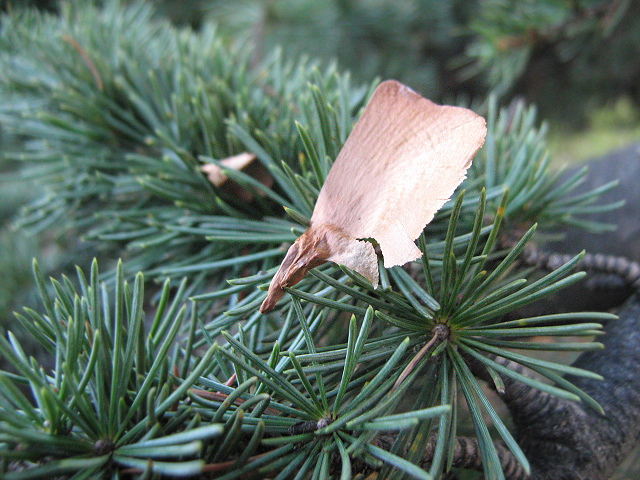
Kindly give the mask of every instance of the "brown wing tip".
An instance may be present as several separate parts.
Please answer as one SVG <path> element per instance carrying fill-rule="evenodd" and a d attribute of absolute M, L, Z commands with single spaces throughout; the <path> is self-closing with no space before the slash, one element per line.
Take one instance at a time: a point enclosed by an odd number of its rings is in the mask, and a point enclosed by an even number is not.
<path fill-rule="evenodd" d="M 271 311 L 285 292 L 283 287 L 289 287 L 294 285 L 301 281 L 309 270 L 325 262 L 329 255 L 327 244 L 323 237 L 318 238 L 317 234 L 310 226 L 291 246 L 288 250 L 278 270 L 270 283 L 267 295 L 260 308 L 261 313 L 265 313 Z"/>
<path fill-rule="evenodd" d="M 274 309 L 278 301 L 284 294 L 284 290 L 278 286 L 278 287 L 272 289 L 273 281 L 269 289 L 267 296 L 263 302 L 260 307 L 260 312 L 264 314 Z"/>
<path fill-rule="evenodd" d="M 413 99 L 425 99 L 412 89 L 406 85 L 398 81 L 393 79 L 389 79 L 382 82 L 378 85 L 374 92 L 374 96 L 376 94 L 385 96 L 396 97 L 399 95 L 406 95 Z"/>

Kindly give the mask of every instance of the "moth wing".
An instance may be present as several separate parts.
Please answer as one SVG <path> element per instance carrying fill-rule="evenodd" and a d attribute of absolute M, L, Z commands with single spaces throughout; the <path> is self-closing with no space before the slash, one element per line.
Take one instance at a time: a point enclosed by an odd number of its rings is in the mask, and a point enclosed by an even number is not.
<path fill-rule="evenodd" d="M 483 143 L 486 135 L 486 125 L 484 119 L 466 108 L 437 105 L 396 81 L 386 81 L 379 85 L 334 163 L 322 188 L 312 216 L 312 225 L 326 223 L 336 225 L 349 235 L 357 239 L 376 239 L 383 253 L 385 267 L 403 264 L 418 258 L 421 254 L 414 241 L 463 180 L 473 157 Z"/>

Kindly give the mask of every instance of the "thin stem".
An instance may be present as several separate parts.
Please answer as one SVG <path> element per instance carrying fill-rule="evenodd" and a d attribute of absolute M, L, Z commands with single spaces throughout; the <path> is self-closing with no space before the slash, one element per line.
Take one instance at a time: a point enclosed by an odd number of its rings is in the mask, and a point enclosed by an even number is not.
<path fill-rule="evenodd" d="M 424 356 L 434 345 L 438 345 L 449 336 L 450 331 L 448 327 L 443 324 L 437 324 L 434 328 L 432 337 L 420 350 L 411 361 L 404 369 L 392 388 L 390 392 L 394 392 L 412 372 L 416 366 Z"/>

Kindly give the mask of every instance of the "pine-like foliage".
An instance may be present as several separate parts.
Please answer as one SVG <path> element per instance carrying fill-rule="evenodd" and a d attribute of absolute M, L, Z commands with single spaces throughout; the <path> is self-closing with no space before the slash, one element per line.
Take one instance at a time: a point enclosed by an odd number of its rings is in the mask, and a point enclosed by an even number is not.
<path fill-rule="evenodd" d="M 622 94 L 639 101 L 634 87 L 640 77 L 640 69 L 631 59 L 638 54 L 638 28 L 640 24 L 640 7 L 636 2 L 624 1 L 580 0 L 571 3 L 548 0 L 533 2 L 520 2 L 509 0 L 480 2 L 480 10 L 468 25 L 476 34 L 465 48 L 466 58 L 460 62 L 467 65 L 460 72 L 462 78 L 482 79 L 496 93 L 524 94 L 531 101 L 536 101 L 544 112 L 558 121 L 576 125 L 583 119 L 584 113 L 595 105 L 605 104 Z"/>
<path fill-rule="evenodd" d="M 611 315 L 592 313 L 546 315 L 507 321 L 502 316 L 574 282 L 584 274 L 574 272 L 580 256 L 545 276 L 533 277 L 517 260 L 536 230 L 568 222 L 601 229 L 581 217 L 594 207 L 599 191 L 570 196 L 585 172 L 563 181 L 548 171 L 543 129 L 538 129 L 533 108 L 497 109 L 495 98 L 478 107 L 488 116 L 488 137 L 458 195 L 443 208 L 421 237 L 422 260 L 402 268 L 380 269 L 381 286 L 376 290 L 356 273 L 331 263 L 315 269 L 267 316 L 257 310 L 288 243 L 304 230 L 321 186 L 372 87 L 351 87 L 348 75 L 304 61 L 286 64 L 277 52 L 257 65 L 208 27 L 198 34 L 154 21 L 148 7 L 107 2 L 102 8 L 76 3 L 64 4 L 60 18 L 23 11 L 4 17 L 0 48 L 0 112 L 4 126 L 23 140 L 9 156 L 26 162 L 23 176 L 37 179 L 41 197 L 23 210 L 18 224 L 32 230 L 67 231 L 100 245 L 105 261 L 121 254 L 128 260 L 100 279 L 94 262 L 89 281 L 79 268 L 76 282 L 64 277 L 47 288 L 37 267 L 35 273 L 44 311 L 25 310 L 17 319 L 55 359 L 51 370 L 29 359 L 12 333 L 0 341 L 0 353 L 15 371 L 0 374 L 0 455 L 3 478 L 16 480 L 61 475 L 75 479 L 162 475 L 240 478 L 250 475 L 280 478 L 359 478 L 375 469 L 380 478 L 438 478 L 450 467 L 460 410 L 468 407 L 487 478 L 504 478 L 486 419 L 526 470 L 529 464 L 468 365 L 479 361 L 500 388 L 499 372 L 550 393 L 601 408 L 561 375 L 598 376 L 516 350 L 581 350 L 601 347 L 597 342 L 537 342 L 531 337 L 594 336 Z M 247 203 L 210 184 L 199 167 L 244 151 L 254 152 L 275 181 L 270 188 L 241 172 L 224 169 L 230 179 L 254 194 Z M 146 277 L 187 276 L 174 291 L 168 282 L 145 302 L 142 273 L 128 284 L 129 273 L 141 270 Z M 524 365 L 552 382 L 533 380 L 494 361 L 496 355 Z M 424 450 L 431 434 L 438 438 L 433 457 L 424 461 Z"/>
<path fill-rule="evenodd" d="M 142 4 L 126 10 L 112 2 L 104 11 L 70 4 L 59 18 L 26 13 L 3 29 L 3 124 L 18 134 L 32 138 L 17 155 L 38 164 L 25 174 L 37 177 L 48 193 L 24 211 L 20 224 L 39 231 L 52 225 L 82 232 L 87 239 L 118 242 L 117 249 L 144 250 L 128 268 L 146 269 L 163 264 L 163 272 L 175 273 L 174 265 L 194 265 L 200 260 L 227 260 L 229 251 L 208 245 L 203 235 L 214 234 L 225 237 L 239 229 L 252 229 L 252 220 L 282 213 L 281 205 L 289 206 L 294 182 L 281 162 L 296 163 L 303 146 L 294 121 L 312 125 L 316 134 L 325 118 L 318 118 L 317 107 L 332 108 L 330 114 L 338 119 L 332 151 L 319 153 L 333 155 L 347 136 L 355 112 L 362 106 L 368 90 L 350 88 L 348 77 L 331 70 L 322 73 L 310 63 L 284 64 L 277 52 L 263 65 L 250 70 L 246 54 L 225 47 L 212 28 L 198 35 L 177 31 L 165 24 L 150 24 L 150 10 Z M 198 170 L 201 164 L 247 150 L 257 153 L 277 181 L 274 191 L 251 185 L 264 191 L 266 198 L 254 204 L 245 204 L 216 190 Z M 289 239 L 290 226 L 280 221 L 261 221 L 259 231 L 270 234 L 259 243 Z M 249 238 L 247 253 L 252 253 L 256 240 Z M 235 237 L 233 251 L 243 239 Z M 228 216 L 238 220 L 229 224 Z"/>

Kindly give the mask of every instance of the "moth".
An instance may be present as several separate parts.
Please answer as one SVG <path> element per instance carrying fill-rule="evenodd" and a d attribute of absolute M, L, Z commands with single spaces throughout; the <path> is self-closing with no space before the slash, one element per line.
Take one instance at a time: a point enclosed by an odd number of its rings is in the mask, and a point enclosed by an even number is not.
<path fill-rule="evenodd" d="M 310 269 L 329 261 L 347 266 L 367 278 L 375 288 L 379 278 L 377 255 L 371 240 L 375 240 L 380 247 L 385 269 L 418 259 L 422 254 L 415 244 L 415 240 L 464 179 L 473 158 L 484 142 L 486 134 L 485 119 L 466 108 L 437 105 L 396 80 L 387 80 L 378 86 L 336 159 L 319 194 L 308 229 L 292 244 L 270 284 L 267 296 L 259 309 L 264 313 L 272 310 L 284 293 L 283 288 L 299 283 Z"/>
<path fill-rule="evenodd" d="M 254 179 L 259 181 L 264 185 L 268 187 L 272 186 L 274 181 L 267 169 L 258 162 L 255 154 L 245 152 L 220 160 L 220 166 L 233 170 L 242 171 Z M 232 181 L 223 173 L 223 169 L 214 163 L 210 163 L 200 166 L 201 171 L 206 174 L 211 183 L 222 191 L 238 199 L 248 203 L 252 201 L 254 197 L 253 193 Z M 259 197 L 265 194 L 258 192 Z"/>

